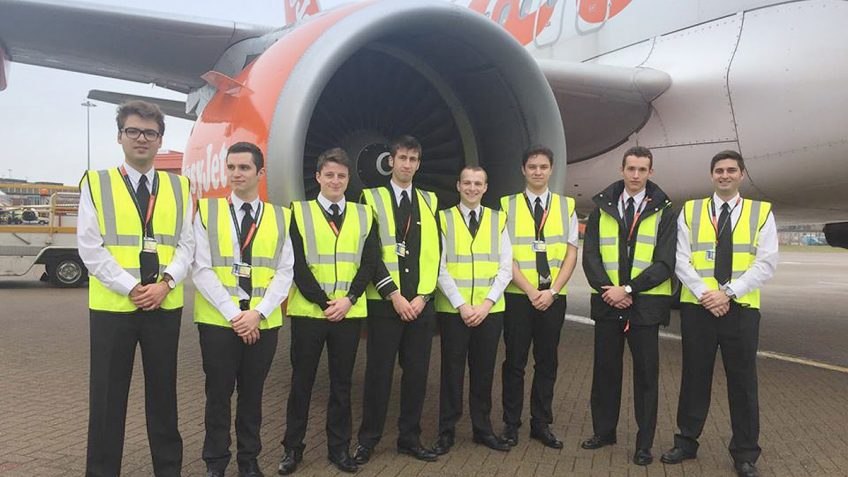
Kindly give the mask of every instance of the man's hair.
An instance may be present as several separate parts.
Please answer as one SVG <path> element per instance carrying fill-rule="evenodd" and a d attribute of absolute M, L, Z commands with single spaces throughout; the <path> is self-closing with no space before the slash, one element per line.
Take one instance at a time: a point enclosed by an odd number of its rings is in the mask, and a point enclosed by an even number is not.
<path fill-rule="evenodd" d="M 402 148 L 417 151 L 420 160 L 423 152 L 421 143 L 414 137 L 410 135 L 404 135 L 397 137 L 390 142 L 389 150 L 392 157 L 395 157 L 398 150 Z"/>
<path fill-rule="evenodd" d="M 117 107 L 116 121 L 119 132 L 123 130 L 126 118 L 132 115 L 136 115 L 146 120 L 152 120 L 158 123 L 160 135 L 164 135 L 165 131 L 165 127 L 164 116 L 158 105 L 144 101 L 138 100 L 132 100 L 123 103 Z"/>
<path fill-rule="evenodd" d="M 339 164 L 345 167 L 349 170 L 351 169 L 351 162 L 347 153 L 342 148 L 336 147 L 327 150 L 321 153 L 318 157 L 316 165 L 316 172 L 320 173 L 327 163 L 331 162 Z"/>
<path fill-rule="evenodd" d="M 458 181 L 461 181 L 462 176 L 463 172 L 467 171 L 476 172 L 483 172 L 484 174 L 485 181 L 487 184 L 488 180 L 488 175 L 486 171 L 482 167 L 478 166 L 467 165 L 460 171 Z"/>
<path fill-rule="evenodd" d="M 254 165 L 256 166 L 257 172 L 264 167 L 264 157 L 262 152 L 258 146 L 249 142 L 237 142 L 229 147 L 227 153 L 227 158 L 230 154 L 239 153 L 251 153 Z"/>
<path fill-rule="evenodd" d="M 712 159 L 710 165 L 710 172 L 712 173 L 715 167 L 716 163 L 722 160 L 728 159 L 732 159 L 736 161 L 740 170 L 745 171 L 746 169 L 743 158 L 740 153 L 732 150 L 724 150 L 715 155 Z"/>
<path fill-rule="evenodd" d="M 538 155 L 543 155 L 547 157 L 551 166 L 553 166 L 554 156 L 553 151 L 549 147 L 541 145 L 533 145 L 525 150 L 522 156 L 522 167 L 526 166 L 526 164 L 531 157 Z"/>
<path fill-rule="evenodd" d="M 626 164 L 626 158 L 630 156 L 641 157 L 649 159 L 649 169 L 652 169 L 653 162 L 653 158 L 652 153 L 648 148 L 641 146 L 635 146 L 628 149 L 624 154 L 622 160 L 622 170 Z"/>

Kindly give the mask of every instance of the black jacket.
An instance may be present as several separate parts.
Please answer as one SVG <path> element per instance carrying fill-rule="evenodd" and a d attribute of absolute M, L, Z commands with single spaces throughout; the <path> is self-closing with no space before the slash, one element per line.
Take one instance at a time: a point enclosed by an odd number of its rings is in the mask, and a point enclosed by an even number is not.
<path fill-rule="evenodd" d="M 619 224 L 619 269 L 623 272 L 631 269 L 631 260 L 628 253 L 627 234 L 623 221 L 618 212 L 618 202 L 624 189 L 624 181 L 617 181 L 592 198 L 597 207 L 590 213 L 584 234 L 583 268 L 590 286 L 599 293 L 591 296 L 591 319 L 596 320 L 630 320 L 632 325 L 668 324 L 672 297 L 657 295 L 643 295 L 639 292 L 651 289 L 673 276 L 674 272 L 677 234 L 676 225 L 677 212 L 671 209 L 671 202 L 663 191 L 653 182 L 648 181 L 646 187 L 646 199 L 650 198 L 636 225 L 636 230 L 644 219 L 663 211 L 659 227 L 657 241 L 651 265 L 647 268 L 635 279 L 622 281 L 622 285 L 628 284 L 632 287 L 633 305 L 627 309 L 619 310 L 605 303 L 601 296 L 603 286 L 613 285 L 603 266 L 599 244 L 599 224 L 600 209 L 616 218 Z M 621 273 L 622 278 L 627 278 L 628 273 Z"/>

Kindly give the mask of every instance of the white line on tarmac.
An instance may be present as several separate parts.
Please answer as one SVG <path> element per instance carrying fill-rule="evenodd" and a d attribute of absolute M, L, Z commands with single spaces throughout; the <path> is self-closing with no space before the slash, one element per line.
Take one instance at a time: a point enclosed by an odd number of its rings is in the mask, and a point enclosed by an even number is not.
<path fill-rule="evenodd" d="M 775 352 L 765 351 L 758 351 L 757 356 L 761 358 L 771 359 L 814 367 L 842 373 L 848 374 L 848 367 L 840 366 L 809 359 L 789 355 Z M 566 320 L 587 325 L 594 326 L 594 321 L 587 317 L 576 315 L 566 314 Z M 666 339 L 670 339 L 680 341 L 681 339 L 680 335 L 663 331 L 659 331 L 659 337 Z"/>

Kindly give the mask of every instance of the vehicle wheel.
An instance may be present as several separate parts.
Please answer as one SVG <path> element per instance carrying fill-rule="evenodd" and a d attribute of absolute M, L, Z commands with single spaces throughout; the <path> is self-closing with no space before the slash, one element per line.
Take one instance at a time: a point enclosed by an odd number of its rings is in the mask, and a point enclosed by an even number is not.
<path fill-rule="evenodd" d="M 56 286 L 65 288 L 81 286 L 87 276 L 87 271 L 79 258 L 71 255 L 65 255 L 57 258 L 47 267 L 51 283 Z"/>

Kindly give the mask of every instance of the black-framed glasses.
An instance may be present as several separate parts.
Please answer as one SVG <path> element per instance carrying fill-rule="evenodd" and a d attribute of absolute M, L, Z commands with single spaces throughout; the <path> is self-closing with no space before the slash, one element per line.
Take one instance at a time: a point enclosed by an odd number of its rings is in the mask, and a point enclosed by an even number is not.
<path fill-rule="evenodd" d="M 141 129 L 129 127 L 121 130 L 127 137 L 131 139 L 136 140 L 143 134 L 147 141 L 155 141 L 161 137 L 161 133 L 155 130 L 149 129 L 141 130 Z"/>

